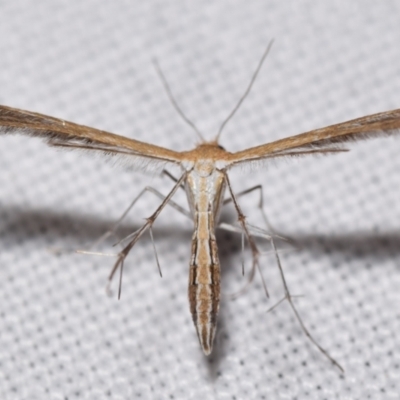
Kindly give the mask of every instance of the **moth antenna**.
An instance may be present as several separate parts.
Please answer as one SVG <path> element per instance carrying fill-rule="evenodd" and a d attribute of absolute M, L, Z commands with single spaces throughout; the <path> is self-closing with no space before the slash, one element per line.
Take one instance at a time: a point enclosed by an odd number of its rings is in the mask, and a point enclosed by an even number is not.
<path fill-rule="evenodd" d="M 273 38 L 269 43 L 253 75 L 247 88 L 242 96 L 234 108 L 228 116 L 222 123 L 220 127 L 216 137 L 216 141 L 218 141 L 223 130 L 226 125 L 233 117 L 249 93 L 256 79 L 265 59 L 267 56 L 273 44 L 274 40 Z"/>
<path fill-rule="evenodd" d="M 173 95 L 169 85 L 165 77 L 157 60 L 157 59 L 153 58 L 153 63 L 158 74 L 166 91 L 169 98 L 175 109 L 181 117 L 196 133 L 202 142 L 206 142 L 203 136 L 196 126 L 183 112 L 176 101 Z"/>
<path fill-rule="evenodd" d="M 150 227 L 149 230 L 149 232 L 152 243 L 155 256 L 158 269 L 160 276 L 161 277 L 162 277 L 162 273 L 159 261 L 158 255 L 155 244 L 153 234 L 152 227 Z"/>

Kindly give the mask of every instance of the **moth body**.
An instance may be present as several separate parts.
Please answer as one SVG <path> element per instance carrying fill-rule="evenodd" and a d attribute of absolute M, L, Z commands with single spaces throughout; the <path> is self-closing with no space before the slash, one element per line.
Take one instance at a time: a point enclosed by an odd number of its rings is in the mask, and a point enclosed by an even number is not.
<path fill-rule="evenodd" d="M 216 328 L 217 317 L 220 301 L 220 265 L 215 234 L 215 227 L 218 220 L 220 208 L 224 195 L 226 185 L 224 172 L 217 170 L 212 160 L 199 160 L 194 164 L 194 168 L 188 172 L 185 187 L 194 223 L 194 231 L 192 239 L 188 293 L 190 308 L 193 320 L 203 352 L 207 355 L 211 354 Z"/>

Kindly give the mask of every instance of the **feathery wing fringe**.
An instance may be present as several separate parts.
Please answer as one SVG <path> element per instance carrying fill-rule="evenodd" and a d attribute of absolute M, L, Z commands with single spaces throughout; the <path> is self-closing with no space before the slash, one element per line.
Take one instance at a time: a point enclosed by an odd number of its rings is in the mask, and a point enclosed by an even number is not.
<path fill-rule="evenodd" d="M 338 144 L 381 136 L 386 136 L 400 133 L 400 109 L 384 112 L 367 116 L 315 130 L 251 148 L 231 154 L 228 160 L 230 164 L 242 163 L 248 161 L 278 156 L 288 150 L 305 150 L 320 149 L 326 151 L 337 148 Z"/>
<path fill-rule="evenodd" d="M 118 157 L 122 155 L 132 157 L 130 164 L 134 165 L 139 164 L 139 168 L 153 165 L 154 169 L 159 169 L 166 164 L 171 163 L 180 163 L 181 159 L 180 153 L 172 150 L 92 128 L 44 115 L 32 112 L 8 107 L 4 106 L 0 106 L 0 133 L 14 133 L 40 137 L 47 139 L 47 143 L 52 146 L 75 148 L 85 150 L 95 150 L 104 152 L 106 155 Z"/>
<path fill-rule="evenodd" d="M 245 172 L 256 170 L 267 167 L 268 166 L 275 165 L 279 162 L 284 161 L 295 158 L 302 158 L 306 156 L 309 157 L 310 155 L 316 157 L 326 156 L 340 153 L 347 152 L 350 150 L 343 148 L 331 148 L 327 149 L 319 149 L 299 151 L 290 151 L 268 155 L 263 157 L 247 159 L 240 161 L 231 164 L 229 168 L 234 169 L 240 169 Z"/>

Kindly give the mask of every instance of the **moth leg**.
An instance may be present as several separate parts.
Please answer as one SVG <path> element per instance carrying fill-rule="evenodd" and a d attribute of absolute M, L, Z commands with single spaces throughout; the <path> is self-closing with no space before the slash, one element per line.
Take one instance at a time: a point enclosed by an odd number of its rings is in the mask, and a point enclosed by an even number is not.
<path fill-rule="evenodd" d="M 173 176 L 170 172 L 164 169 L 162 172 L 163 175 L 165 175 L 169 178 L 176 183 L 179 180 Z"/>
<path fill-rule="evenodd" d="M 152 227 L 150 225 L 149 232 L 151 241 L 153 246 L 153 250 L 155 255 L 155 258 L 160 276 L 162 278 L 162 274 L 157 251 L 154 240 Z M 189 211 L 179 205 L 171 199 L 168 203 L 171 207 L 190 219 L 192 219 Z M 122 245 L 129 242 L 130 240 L 134 238 L 137 232 L 133 232 L 133 233 L 129 235 L 122 239 L 118 239 L 118 242 L 114 245 Z M 146 187 L 145 190 L 149 191 L 154 194 L 162 200 L 164 200 L 166 196 L 165 196 L 160 192 L 152 187 Z M 81 252 L 79 253 L 92 254 L 96 255 L 99 253 L 89 252 Z M 114 253 L 114 256 L 119 255 Z M 144 190 L 142 192 L 141 194 L 144 194 Z M 126 215 L 127 212 L 123 213 Z M 115 237 L 116 235 L 114 231 Z M 104 254 L 107 255 L 109 254 Z"/>
<path fill-rule="evenodd" d="M 237 193 L 236 197 L 244 196 L 255 191 L 259 191 L 259 196 L 258 207 L 262 215 L 263 220 L 268 229 L 272 234 L 285 240 L 287 239 L 279 235 L 271 225 L 266 215 L 264 208 L 264 196 L 263 194 L 262 185 L 257 185 Z M 266 293 L 267 294 L 265 282 L 261 270 L 258 266 L 258 262 L 253 262 L 251 270 L 247 281 L 243 288 L 228 297 L 235 299 L 247 291 L 253 280 L 255 275 L 255 269 L 258 268 Z M 244 238 L 243 234 L 244 230 L 222 222 L 219 227 L 222 229 L 240 233 L 242 234 L 242 270 L 244 270 L 244 259 L 243 255 L 244 249 Z M 259 237 L 270 240 L 271 236 L 267 232 L 260 228 L 256 227 L 253 230 L 251 225 L 247 223 L 250 235 L 246 238 L 253 237 Z M 230 202 L 234 202 L 232 195 L 230 197 L 224 200 L 223 205 L 229 204 Z M 259 250 L 257 254 L 261 254 Z"/>
<path fill-rule="evenodd" d="M 248 290 L 255 276 L 256 266 L 253 264 L 248 278 L 246 284 L 238 291 L 232 294 L 226 295 L 231 299 L 235 299 L 239 297 Z M 244 250 L 244 243 L 244 233 L 242 228 L 237 226 L 221 222 L 217 227 L 217 228 L 225 231 L 237 233 L 242 235 L 242 255 Z M 249 232 L 252 237 L 258 237 L 263 238 L 270 241 L 271 236 L 266 233 L 257 232 L 253 232 L 250 227 Z M 263 285 L 266 285 L 263 276 L 261 275 L 261 280 L 262 278 Z M 243 267 L 243 262 L 244 262 L 242 257 L 242 269 Z M 260 250 L 259 255 L 263 254 Z M 265 286 L 265 291 L 267 286 Z"/>
<path fill-rule="evenodd" d="M 251 224 L 247 223 L 249 230 L 250 236 L 262 238 L 270 240 L 272 236 L 291 242 L 293 240 L 281 235 L 273 228 L 266 215 L 264 207 L 264 201 L 263 186 L 260 184 L 244 190 L 236 194 L 237 197 L 244 196 L 258 190 L 259 195 L 259 199 L 257 207 L 260 211 L 264 222 L 267 228 L 267 231 Z M 229 296 L 232 298 L 236 298 L 247 291 L 254 278 L 256 265 L 253 263 L 251 271 L 249 275 L 248 280 L 244 287 L 236 293 Z M 222 223 L 220 227 L 222 229 L 240 233 L 242 234 L 242 255 L 244 250 L 243 231 L 241 229 L 228 224 Z M 233 201 L 232 196 L 224 200 L 223 205 L 228 204 Z M 264 282 L 264 280 L 260 269 L 259 272 Z M 243 267 L 244 259 L 242 256 L 242 269 Z"/>
<path fill-rule="evenodd" d="M 259 184 L 259 185 L 254 186 L 239 192 L 235 195 L 238 197 L 241 197 L 251 193 L 255 191 L 259 191 L 259 199 L 257 207 L 260 211 L 262 215 L 263 220 L 266 226 L 269 231 L 270 232 L 276 236 L 281 236 L 279 237 L 283 238 L 278 232 L 278 231 L 274 229 L 266 215 L 264 207 L 264 200 L 263 185 Z M 223 201 L 223 206 L 232 202 L 232 198 L 230 197 Z"/>
<path fill-rule="evenodd" d="M 344 371 L 340 364 L 315 340 L 306 327 L 301 317 L 294 304 L 293 299 L 300 296 L 291 295 L 285 277 L 282 265 L 280 259 L 278 251 L 275 244 L 274 237 L 275 235 L 271 235 L 269 239 L 271 243 L 279 270 L 284 290 L 285 295 L 283 299 L 282 299 L 269 310 L 270 311 L 275 308 L 285 300 L 287 300 L 299 323 L 304 333 L 309 339 L 319 350 L 323 354 L 343 373 Z M 239 193 L 245 194 L 257 189 L 260 191 L 260 195 L 259 208 L 264 220 L 265 224 L 267 228 L 274 232 L 266 216 L 265 211 L 263 207 L 263 196 L 262 187 L 263 186 L 259 185 Z M 251 276 L 254 277 L 254 272 Z"/>
<path fill-rule="evenodd" d="M 252 283 L 255 275 L 255 269 L 256 268 L 252 267 L 249 276 L 245 285 L 238 291 L 234 293 L 226 295 L 228 298 L 233 300 L 239 297 L 246 292 Z M 243 235 L 243 231 L 242 228 L 229 224 L 225 223 L 221 223 L 216 227 L 219 229 L 230 232 L 238 233 Z M 258 231 L 253 231 L 251 225 L 249 225 L 249 231 L 252 237 L 258 237 L 269 241 L 272 236 L 265 232 L 265 233 Z M 269 312 L 275 308 L 287 298 L 285 297 L 276 304 L 267 311 Z M 260 255 L 269 254 L 275 250 L 260 252 Z M 301 295 L 292 295 L 292 297 L 301 297 Z M 280 254 L 281 253 L 286 250 L 279 250 Z"/>
<path fill-rule="evenodd" d="M 133 234 L 121 239 L 117 234 L 117 230 L 124 219 L 139 199 L 147 192 L 152 193 L 162 200 L 166 197 L 156 189 L 150 186 L 146 186 L 133 200 L 127 208 L 114 224 L 109 229 L 90 245 L 89 245 L 87 249 L 80 249 L 72 248 L 68 249 L 52 248 L 48 250 L 57 255 L 68 253 L 75 253 L 100 256 L 112 257 L 118 255 L 118 253 L 108 253 L 95 251 L 96 247 L 100 246 L 107 238 L 114 236 L 119 244 L 131 238 L 135 234 Z M 190 212 L 172 200 L 170 200 L 168 204 L 173 208 L 191 220 L 191 216 Z M 170 174 L 166 171 L 162 171 L 168 176 L 176 182 L 178 181 Z"/>
<path fill-rule="evenodd" d="M 88 251 L 82 250 L 78 250 L 79 253 L 86 254 L 93 254 L 98 255 L 102 253 L 96 253 L 92 250 L 99 246 L 102 243 L 110 236 L 115 236 L 118 240 L 117 244 L 122 242 L 131 237 L 131 235 L 123 239 L 120 239 L 117 234 L 117 230 L 120 225 L 124 219 L 139 199 L 147 192 L 152 193 L 162 200 L 164 200 L 166 196 L 165 196 L 155 188 L 148 186 L 146 186 L 133 200 L 117 221 L 113 224 L 109 230 L 108 230 L 102 235 L 90 246 Z M 182 214 L 191 219 L 190 212 L 185 209 L 172 200 L 170 200 L 168 204 Z"/>
<path fill-rule="evenodd" d="M 281 239 L 286 240 L 286 238 L 282 236 L 274 235 L 269 234 L 268 231 L 265 230 L 254 225 L 248 223 L 247 225 L 249 229 L 249 231 L 252 237 L 262 238 L 268 240 L 273 236 Z M 240 227 L 224 222 L 220 222 L 217 226 L 217 228 L 223 230 L 232 232 L 237 233 L 242 233 L 243 231 Z"/>
<path fill-rule="evenodd" d="M 292 296 L 289 291 L 289 290 L 284 274 L 279 255 L 274 242 L 274 238 L 271 238 L 271 244 L 274 250 L 275 257 L 279 270 L 281 278 L 282 283 L 284 288 L 285 295 L 284 299 L 286 299 L 290 306 L 304 333 L 313 344 L 317 347 L 320 352 L 324 355 L 344 374 L 344 370 L 340 364 L 315 340 L 303 322 L 302 319 L 293 302 L 293 298 L 299 296 Z M 278 304 L 283 301 L 281 300 Z"/>
<path fill-rule="evenodd" d="M 229 178 L 227 174 L 225 174 L 228 189 L 234 206 L 238 215 L 238 220 L 245 235 L 249 244 L 252 254 L 253 261 L 252 266 L 247 284 L 245 285 L 244 292 L 252 281 L 254 277 L 256 268 L 258 270 L 260 275 L 265 293 L 268 299 L 269 295 L 265 281 L 260 269 L 259 260 L 260 252 L 256 244 L 254 239 L 251 234 L 247 223 L 246 218 L 241 209 L 237 201 L 236 195 L 233 192 Z M 242 289 L 239 294 L 243 292 Z M 243 246 L 243 239 L 242 244 Z"/>
<path fill-rule="evenodd" d="M 179 180 L 173 176 L 169 171 L 165 170 L 163 170 L 162 173 L 164 175 L 171 179 L 172 181 L 176 183 Z M 180 187 L 182 190 L 186 190 L 185 189 L 184 183 L 181 183 Z"/>
<path fill-rule="evenodd" d="M 140 238 L 147 230 L 151 228 L 157 218 L 166 205 L 171 202 L 171 199 L 186 178 L 187 173 L 184 173 L 179 179 L 168 194 L 164 197 L 162 202 L 159 206 L 151 216 L 147 218 L 145 224 L 141 225 L 143 226 L 135 232 L 126 246 L 119 252 L 117 256 L 117 260 L 114 265 L 109 275 L 108 279 L 110 284 L 116 271 L 120 268 L 120 279 L 119 284 L 118 299 L 121 295 L 122 281 L 122 276 L 124 261 L 127 256 L 131 250 Z"/>
<path fill-rule="evenodd" d="M 290 294 L 281 263 L 278 251 L 275 245 L 274 238 L 271 236 L 270 240 L 279 270 L 285 294 L 285 298 L 289 303 L 290 306 L 304 333 L 308 338 L 319 350 L 323 354 L 343 373 L 344 371 L 340 364 L 315 340 L 306 327 L 301 318 L 293 302 L 293 296 Z M 244 232 L 249 242 L 253 255 L 253 267 L 250 275 L 251 275 L 248 283 L 244 289 L 245 290 L 253 278 L 255 273 L 256 268 L 261 272 L 258 261 L 259 252 L 254 241 L 252 239 L 244 216 L 233 192 L 228 176 L 226 175 L 227 186 L 230 192 L 233 203 L 238 214 L 238 218 Z"/>

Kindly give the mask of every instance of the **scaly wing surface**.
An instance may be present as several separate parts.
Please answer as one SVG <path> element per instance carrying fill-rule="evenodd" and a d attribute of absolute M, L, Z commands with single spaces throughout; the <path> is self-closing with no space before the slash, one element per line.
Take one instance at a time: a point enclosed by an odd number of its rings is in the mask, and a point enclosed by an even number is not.
<path fill-rule="evenodd" d="M 181 156 L 179 152 L 100 130 L 82 125 L 77 124 L 60 119 L 36 113 L 4 106 L 0 106 L 0 133 L 6 134 L 11 133 L 22 134 L 44 138 L 50 146 L 54 146 L 75 149 L 100 151 L 109 156 L 123 158 L 131 165 L 140 169 L 162 169 L 165 165 L 170 163 L 179 164 L 181 160 Z"/>
<path fill-rule="evenodd" d="M 234 153 L 229 156 L 229 164 L 232 165 L 254 161 L 261 161 L 265 159 L 286 156 L 301 156 L 309 154 L 332 153 L 330 152 L 347 151 L 341 147 L 343 143 L 381 136 L 387 136 L 400 133 L 400 109 L 379 113 L 355 119 L 345 122 L 318 129 L 265 144 Z"/>

